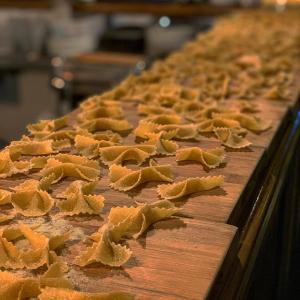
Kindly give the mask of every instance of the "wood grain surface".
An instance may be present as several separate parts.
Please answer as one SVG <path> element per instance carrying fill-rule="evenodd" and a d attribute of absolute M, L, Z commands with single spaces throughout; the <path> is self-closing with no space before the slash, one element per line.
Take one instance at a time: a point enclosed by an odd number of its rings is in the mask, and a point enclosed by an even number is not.
<path fill-rule="evenodd" d="M 71 230 L 73 234 L 60 254 L 64 257 L 71 267 L 68 275 L 77 290 L 93 292 L 121 290 L 135 294 L 137 299 L 205 299 L 221 269 L 226 270 L 230 264 L 230 258 L 234 257 L 238 244 L 236 227 L 226 224 L 235 208 L 240 204 L 242 193 L 250 181 L 260 184 L 252 175 L 281 125 L 283 120 L 289 109 L 294 103 L 294 98 L 290 101 L 273 101 L 261 99 L 252 100 L 258 104 L 260 111 L 257 116 L 272 122 L 272 128 L 260 134 L 249 133 L 247 137 L 254 145 L 242 151 L 234 151 L 226 149 L 226 156 L 225 163 L 218 168 L 211 170 L 204 169 L 202 165 L 189 162 L 177 163 L 174 157 L 156 157 L 159 164 L 170 164 L 175 177 L 175 182 L 194 176 L 225 175 L 225 183 L 222 187 L 206 192 L 199 193 L 174 201 L 176 205 L 182 208 L 179 216 L 154 224 L 147 233 L 136 241 L 131 240 L 127 243 L 134 253 L 131 258 L 122 268 L 112 268 L 97 264 L 81 268 L 74 265 L 74 257 L 80 254 L 85 248 L 86 237 L 97 230 L 106 220 L 110 208 L 116 206 L 128 206 L 133 205 L 137 202 L 154 202 L 159 199 L 156 188 L 159 183 L 148 183 L 127 193 L 118 192 L 110 188 L 107 175 L 108 168 L 101 164 L 101 177 L 95 193 L 103 195 L 106 200 L 102 217 L 86 216 L 66 217 L 62 219 L 57 216 L 58 209 L 54 207 L 47 216 L 36 218 L 25 218 L 19 215 L 11 222 L 24 221 L 31 223 L 40 223 L 45 226 L 58 228 L 62 231 Z M 199 141 L 178 142 L 180 147 L 191 146 L 198 146 L 206 150 L 220 146 L 220 142 L 211 136 L 203 135 Z M 19 175 L 0 180 L 0 188 L 9 189 L 29 178 L 40 178 L 39 173 L 31 173 L 27 175 Z M 137 102 L 123 102 L 122 106 L 127 120 L 136 127 L 140 118 L 137 113 Z M 65 189 L 73 179 L 67 178 L 52 186 L 53 196 Z M 125 144 L 131 144 L 135 142 L 135 135 L 131 134 L 124 138 Z M 8 212 L 12 211 L 11 206 L 7 205 L 2 208 Z M 79 110 L 70 115 L 73 122 Z M 228 104 L 234 105 L 234 101 L 228 99 Z M 128 164 L 131 169 L 138 166 Z"/>
<path fill-rule="evenodd" d="M 236 246 L 235 234 L 237 229 L 230 225 L 214 223 L 197 220 L 172 218 L 158 223 L 149 231 L 137 241 L 129 241 L 128 245 L 133 250 L 133 256 L 122 268 L 110 268 L 95 264 L 82 268 L 74 267 L 70 273 L 70 278 L 78 289 L 85 291 L 98 291 L 123 290 L 135 294 L 138 299 L 204 299 L 209 291 L 217 272 L 220 268 L 227 253 L 231 248 Z M 82 243 L 76 243 L 68 248 L 69 250 L 65 257 L 71 265 L 74 258 L 82 250 Z M 85 225 L 84 231 L 90 232 L 94 226 Z"/>
<path fill-rule="evenodd" d="M 74 230 L 81 233 L 68 242 L 61 254 L 71 266 L 71 270 L 68 275 L 77 290 L 95 292 L 117 290 L 122 290 L 135 294 L 137 299 L 204 299 L 210 291 L 215 279 L 224 265 L 230 265 L 238 246 L 238 241 L 236 237 L 237 227 L 226 224 L 232 212 L 239 203 L 240 196 L 249 181 L 256 179 L 251 177 L 262 156 L 280 125 L 280 121 L 287 112 L 288 108 L 287 102 L 258 101 L 260 116 L 272 121 L 272 129 L 259 135 L 248 133 L 247 138 L 254 143 L 250 148 L 242 151 L 226 151 L 225 163 L 218 168 L 211 170 L 206 170 L 202 165 L 190 162 L 177 163 L 174 157 L 156 157 L 159 164 L 171 164 L 176 182 L 189 177 L 196 176 L 225 175 L 225 183 L 221 188 L 199 193 L 174 201 L 176 205 L 182 208 L 179 217 L 159 222 L 137 241 L 127 241 L 133 252 L 131 259 L 121 268 L 114 268 L 106 267 L 100 264 L 95 264 L 82 268 L 73 265 L 74 257 L 78 255 L 85 247 L 86 236 L 96 231 L 105 221 L 111 207 L 135 205 L 136 201 L 149 203 L 159 200 L 156 188 L 159 183 L 148 183 L 127 193 L 119 192 L 110 188 L 107 174 L 108 168 L 101 164 L 101 179 L 98 184 L 95 192 L 104 196 L 106 200 L 103 214 L 99 217 L 80 216 L 61 219 L 56 216 L 57 208 L 52 209 L 49 216 L 29 220 L 33 223 L 42 223 L 47 226 L 58 224 L 62 229 Z M 191 146 L 198 146 L 204 149 L 209 149 L 221 146 L 220 142 L 210 136 L 201 136 L 199 141 L 178 142 L 180 147 Z M 0 181 L 0 188 L 8 189 L 30 178 L 39 178 L 39 173 L 32 173 L 28 176 L 20 175 Z M 137 103 L 133 102 L 121 103 L 127 120 L 136 126 L 138 124 Z M 52 187 L 54 196 L 66 188 L 73 178 L 67 178 Z M 131 134 L 123 139 L 126 144 L 131 144 L 135 142 L 135 135 Z M 74 122 L 78 110 L 71 114 L 71 118 Z M 23 216 L 18 215 L 16 220 L 25 220 Z M 130 169 L 138 166 L 129 164 Z M 6 205 L 7 212 L 12 208 Z M 227 255 L 230 250 L 231 256 Z"/>

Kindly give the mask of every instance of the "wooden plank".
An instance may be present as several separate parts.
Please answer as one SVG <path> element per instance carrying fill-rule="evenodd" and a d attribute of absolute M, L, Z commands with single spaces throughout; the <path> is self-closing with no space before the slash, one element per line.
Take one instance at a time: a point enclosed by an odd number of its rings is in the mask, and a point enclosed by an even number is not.
<path fill-rule="evenodd" d="M 128 243 L 133 252 L 132 258 L 121 268 L 109 268 L 95 264 L 84 268 L 72 267 L 69 276 L 77 288 L 84 291 L 92 291 L 97 292 L 115 290 L 122 290 L 130 292 L 136 295 L 138 299 L 204 299 L 209 291 L 228 252 L 237 247 L 235 238 L 236 228 L 230 225 L 213 223 L 198 220 L 180 219 L 173 218 L 155 224 L 151 230 L 137 241 L 132 240 Z M 83 243 L 73 243 L 64 254 L 68 262 L 72 265 L 74 258 L 83 250 Z M 88 233 L 93 232 L 96 228 L 85 224 L 84 231 Z M 80 222 L 75 223 L 80 227 Z"/>
<path fill-rule="evenodd" d="M 46 0 L 24 0 L 26 1 L 18 0 L 0 0 L 0 7 L 3 8 L 10 8 L 29 9 L 50 9 L 52 6 L 52 1 Z"/>
<path fill-rule="evenodd" d="M 98 13 L 111 14 L 116 13 L 151 14 L 160 16 L 163 15 L 178 17 L 208 16 L 218 16 L 229 13 L 238 7 L 228 6 L 218 6 L 207 4 L 196 3 L 198 4 L 151 3 L 145 2 L 142 3 L 137 1 L 131 2 L 124 2 L 118 1 L 114 2 L 102 1 L 95 3 L 76 3 L 72 5 L 75 12 L 88 13 Z M 52 1 L 45 0 L 41 1 L 37 0 L 0 0 L 0 7 L 3 8 L 36 9 L 50 9 L 53 5 Z"/>
<path fill-rule="evenodd" d="M 141 55 L 130 54 L 124 53 L 118 53 L 101 51 L 101 52 L 86 53 L 82 54 L 79 55 L 73 58 L 76 62 L 81 62 L 91 64 L 102 64 L 107 65 L 111 64 L 114 65 L 129 65 L 134 66 L 140 61 L 144 61 L 145 57 Z"/>
<path fill-rule="evenodd" d="M 113 2 L 103 1 L 99 1 L 101 2 L 85 4 L 83 3 L 74 4 L 74 10 L 79 12 L 94 13 L 128 13 L 139 14 L 141 13 L 157 15 L 159 16 L 164 15 L 178 17 L 206 16 L 219 16 L 228 13 L 232 11 L 234 7 L 230 6 L 218 6 L 207 4 L 203 4 L 199 3 L 195 4 L 191 3 L 187 4 L 173 3 L 158 3 L 140 2 L 136 1 L 132 2 L 125 2 L 117 1 Z"/>

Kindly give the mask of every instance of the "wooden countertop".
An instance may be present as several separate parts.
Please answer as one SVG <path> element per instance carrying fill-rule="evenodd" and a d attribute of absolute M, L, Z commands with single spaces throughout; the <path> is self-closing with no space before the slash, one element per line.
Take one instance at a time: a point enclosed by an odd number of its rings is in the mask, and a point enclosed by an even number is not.
<path fill-rule="evenodd" d="M 253 146 L 247 151 L 227 151 L 225 164 L 219 168 L 207 171 L 201 165 L 188 163 L 178 164 L 171 157 L 160 157 L 156 160 L 160 163 L 170 163 L 177 181 L 189 176 L 225 175 L 225 183 L 222 188 L 200 193 L 175 201 L 176 205 L 183 208 L 179 218 L 174 218 L 159 222 L 142 237 L 137 241 L 129 241 L 130 247 L 133 251 L 133 257 L 121 268 L 109 268 L 96 264 L 83 268 L 79 268 L 72 264 L 74 258 L 83 248 L 82 241 L 70 242 L 63 251 L 63 256 L 71 265 L 70 277 L 77 288 L 92 292 L 107 291 L 117 289 L 134 293 L 138 299 L 204 299 L 210 292 L 213 284 L 221 269 L 224 279 L 237 255 L 240 243 L 238 229 L 234 226 L 228 225 L 232 213 L 241 214 L 248 208 L 240 197 L 250 180 L 255 184 L 259 185 L 252 176 L 280 125 L 282 119 L 287 112 L 289 107 L 294 105 L 294 98 L 289 101 L 283 102 L 260 99 L 256 101 L 261 111 L 259 115 L 274 122 L 272 130 L 266 132 L 259 135 L 249 135 L 249 139 L 253 142 Z M 107 174 L 108 170 L 102 166 L 101 170 L 102 176 L 95 193 L 103 195 L 106 201 L 103 213 L 100 218 L 80 217 L 65 218 L 66 226 L 72 225 L 80 228 L 86 234 L 90 234 L 102 225 L 111 207 L 116 206 L 133 205 L 137 202 L 153 202 L 159 200 L 155 189 L 158 183 L 148 183 L 141 188 L 129 193 L 122 193 L 109 188 Z M 127 120 L 134 125 L 138 124 L 137 103 L 133 102 L 123 102 L 122 106 Z M 0 180 L 0 188 L 8 189 L 21 183 L 29 177 L 19 175 L 11 178 Z M 220 145 L 217 141 L 208 137 L 202 136 L 201 141 L 195 143 L 206 149 L 213 148 Z M 71 178 L 67 178 L 54 186 L 56 194 L 60 192 L 71 182 Z M 51 211 L 45 222 L 56 222 L 55 217 Z M 131 133 L 124 142 L 132 142 L 135 137 Z M 78 115 L 78 110 L 70 114 L 72 120 Z M 180 146 L 195 144 L 190 142 L 179 142 Z M 31 173 L 29 178 L 38 178 L 37 173 Z M 298 86 L 294 94 L 298 94 Z"/>
<path fill-rule="evenodd" d="M 75 285 L 84 291 L 102 292 L 113 290 L 125 290 L 136 295 L 136 299 L 150 300 L 159 299 L 181 300 L 186 299 L 205 299 L 222 264 L 230 265 L 231 261 L 225 260 L 227 253 L 237 248 L 236 228 L 229 225 L 189 219 L 178 219 L 174 218 L 157 223 L 148 233 L 137 241 L 129 241 L 129 245 L 134 254 L 131 258 L 122 268 L 109 268 L 97 265 L 92 265 L 86 268 L 76 268 L 71 271 L 71 278 L 75 281 Z M 82 248 L 80 244 L 73 244 L 67 257 L 67 262 L 71 262 Z M 93 231 L 98 229 L 94 227 Z"/>

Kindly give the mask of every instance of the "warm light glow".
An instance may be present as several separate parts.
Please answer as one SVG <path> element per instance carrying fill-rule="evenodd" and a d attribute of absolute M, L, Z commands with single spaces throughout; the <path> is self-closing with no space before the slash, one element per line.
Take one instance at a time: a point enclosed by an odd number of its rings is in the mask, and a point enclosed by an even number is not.
<path fill-rule="evenodd" d="M 277 6 L 281 7 L 286 5 L 295 4 L 300 4 L 300 0 L 263 0 L 263 3 L 269 5 L 275 4 Z"/>

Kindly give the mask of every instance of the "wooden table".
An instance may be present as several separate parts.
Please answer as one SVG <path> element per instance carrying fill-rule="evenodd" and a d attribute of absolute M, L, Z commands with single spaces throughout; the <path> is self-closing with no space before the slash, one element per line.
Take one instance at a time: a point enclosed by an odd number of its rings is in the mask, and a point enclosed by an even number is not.
<path fill-rule="evenodd" d="M 73 264 L 74 259 L 83 249 L 83 238 L 95 231 L 105 222 L 111 206 L 133 205 L 137 202 L 151 203 L 159 199 L 155 190 L 157 183 L 146 184 L 133 192 L 123 193 L 110 189 L 107 176 L 108 169 L 101 165 L 102 177 L 95 192 L 103 195 L 106 199 L 104 211 L 101 217 L 88 217 L 84 216 L 57 219 L 55 208 L 50 212 L 49 216 L 38 218 L 38 221 L 65 229 L 76 230 L 77 234 L 68 242 L 62 254 L 72 267 L 69 276 L 77 289 L 93 292 L 117 289 L 134 293 L 137 299 L 201 299 L 205 298 L 222 299 L 245 299 L 250 296 L 249 291 L 257 265 L 257 260 L 273 255 L 274 246 L 262 256 L 265 243 L 272 237 L 271 233 L 276 236 L 274 245 L 281 241 L 277 236 L 285 227 L 280 227 L 280 193 L 285 182 L 293 158 L 300 133 L 297 101 L 299 92 L 299 85 L 294 84 L 291 100 L 278 102 L 262 99 L 253 100 L 259 105 L 261 117 L 272 121 L 272 129 L 257 135 L 250 133 L 247 137 L 253 144 L 250 149 L 243 151 L 227 151 L 225 164 L 218 168 L 208 171 L 198 164 L 176 163 L 173 158 L 161 157 L 157 159 L 160 164 L 171 164 L 177 181 L 189 176 L 225 175 L 225 183 L 222 188 L 200 193 L 175 201 L 176 205 L 182 207 L 181 216 L 158 222 L 137 241 L 128 242 L 134 254 L 122 268 L 107 268 L 97 263 L 81 269 Z M 127 120 L 134 125 L 138 124 L 137 103 L 131 102 L 122 103 Z M 217 147 L 221 143 L 204 135 L 199 142 L 179 142 L 180 146 L 197 145 L 205 149 Z M 26 180 L 27 176 L 20 175 L 0 181 L 0 188 L 10 188 Z M 56 194 L 65 189 L 72 179 L 68 178 L 53 186 Z M 135 137 L 131 134 L 125 138 L 125 143 L 132 143 Z M 37 173 L 30 173 L 29 178 L 38 178 Z M 71 114 L 72 119 L 76 117 L 78 110 Z M 287 215 L 283 220 L 286 227 Z M 273 225 L 277 230 L 271 231 Z M 273 263 L 277 257 L 275 253 Z M 295 83 L 300 82 L 298 78 Z"/>
<path fill-rule="evenodd" d="M 177 181 L 190 176 L 225 175 L 225 183 L 222 188 L 196 194 L 173 202 L 183 208 L 179 218 L 175 218 L 157 223 L 149 232 L 137 241 L 129 241 L 129 245 L 134 254 L 130 260 L 121 268 L 108 268 L 95 264 L 82 269 L 73 265 L 69 276 L 77 289 L 89 291 L 108 291 L 112 289 L 119 289 L 134 293 L 138 299 L 203 299 L 220 292 L 219 296 L 229 295 L 228 288 L 224 291 L 224 285 L 228 284 L 224 277 L 232 275 L 232 267 L 237 268 L 241 277 L 244 271 L 239 263 L 249 258 L 249 252 L 259 230 L 259 226 L 249 225 L 250 231 L 250 236 L 244 232 L 246 227 L 238 224 L 238 216 L 245 215 L 247 220 L 251 209 L 245 203 L 245 198 L 243 194 L 249 185 L 261 186 L 261 182 L 255 182 L 254 176 L 261 165 L 267 164 L 266 152 L 270 147 L 271 140 L 282 125 L 280 121 L 287 113 L 289 105 L 294 106 L 293 102 L 272 102 L 268 100 L 258 101 L 262 113 L 268 119 L 273 120 L 275 125 L 273 129 L 257 137 L 249 135 L 249 139 L 253 142 L 253 146 L 248 151 L 226 151 L 226 163 L 222 167 L 210 171 L 204 170 L 201 165 L 185 163 L 181 164 L 174 163 L 174 158 L 166 157 L 158 158 L 159 164 L 171 163 Z M 102 218 L 79 217 L 67 218 L 59 223 L 61 227 L 70 228 L 76 227 L 81 232 L 87 235 L 97 230 L 103 223 L 112 206 L 133 205 L 137 202 L 146 202 L 150 203 L 158 200 L 155 183 L 147 184 L 132 193 L 122 193 L 109 188 L 107 174 L 108 170 L 102 166 L 102 178 L 97 187 L 96 193 L 102 194 L 107 200 Z M 80 238 L 67 244 L 63 254 L 68 262 L 72 265 L 73 259 L 84 248 Z M 129 102 L 122 104 L 127 119 L 134 125 L 138 123 L 137 103 Z M 23 182 L 26 176 L 18 176 L 0 181 L 0 188 L 8 188 Z M 220 145 L 216 140 L 203 136 L 198 144 L 205 149 L 213 148 Z M 71 182 L 69 178 L 55 185 L 55 193 L 62 191 Z M 47 222 L 56 223 L 55 213 L 51 212 L 50 218 L 43 218 Z M 125 142 L 132 143 L 135 137 L 131 134 L 125 138 Z M 180 142 L 180 146 L 195 145 L 190 142 Z M 250 244 L 245 248 L 243 243 L 246 239 Z M 37 174 L 33 173 L 30 178 L 38 178 Z M 76 110 L 71 116 L 78 115 Z M 252 196 L 254 190 L 250 189 Z M 231 286 L 230 291 L 235 288 Z"/>

